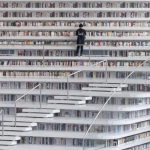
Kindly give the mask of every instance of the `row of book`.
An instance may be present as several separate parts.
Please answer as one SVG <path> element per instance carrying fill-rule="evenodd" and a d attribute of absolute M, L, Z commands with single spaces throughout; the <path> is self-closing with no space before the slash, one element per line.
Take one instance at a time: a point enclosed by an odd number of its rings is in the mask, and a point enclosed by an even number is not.
<path fill-rule="evenodd" d="M 143 51 L 138 52 L 136 51 L 132 51 L 134 52 L 130 52 L 129 51 L 128 56 L 150 56 L 150 52 L 149 51 L 145 52 L 144 51 L 142 52 Z"/>
<path fill-rule="evenodd" d="M 1 94 L 0 97 L 0 101 L 7 101 L 12 102 L 16 100 L 16 99 L 20 97 L 19 95 L 6 94 L 5 96 L 5 94 Z M 40 99 L 40 96 L 38 95 L 28 95 L 22 98 L 23 103 L 24 102 L 37 102 L 38 103 Z M 51 97 L 48 95 L 42 95 L 42 102 L 47 103 L 47 99 L 48 101 Z M 6 113 L 4 114 L 12 114 L 15 112 L 11 113 L 11 109 L 9 110 L 10 109 L 7 110 L 6 108 Z"/>
<path fill-rule="evenodd" d="M 43 54 L 43 50 L 11 50 L 16 52 L 11 53 L 12 55 L 15 54 L 15 56 L 42 56 L 42 57 L 45 56 L 74 56 L 75 54 L 75 50 L 74 52 L 75 48 L 74 50 L 45 50 Z M 134 55 L 134 53 L 135 52 L 131 53 L 133 55 L 129 55 L 130 52 L 128 51 L 124 51 L 108 50 L 110 51 L 103 50 L 95 51 L 92 49 L 91 48 L 91 52 L 90 54 L 94 56 L 99 56 L 104 57 L 108 56 L 117 57 L 115 56 L 125 57 Z M 142 53 L 143 52 L 136 54 L 135 55 L 140 56 L 140 55 L 144 56 L 148 56 L 150 53 L 150 52 L 144 52 Z M 89 55 L 89 51 L 88 50 L 84 50 L 83 54 L 87 56 Z M 4 55 L 10 54 L 9 50 L 8 53 L 3 53 L 1 54 L 1 49 L 0 51 L 0 55 Z M 5 52 L 3 49 L 2 52 Z"/>
<path fill-rule="evenodd" d="M 133 12 L 135 11 L 131 12 L 110 12 L 112 11 L 104 12 L 35 12 L 37 11 L 31 12 L 25 11 L 21 12 L 16 10 L 16 12 L 12 12 L 8 11 L 4 12 L 0 12 L 0 17 L 20 17 L 18 18 L 23 17 L 50 17 L 54 18 L 61 17 L 66 17 L 71 18 L 69 17 L 80 18 L 82 16 L 84 18 L 94 17 L 101 18 L 106 18 L 104 17 L 112 18 L 110 17 L 119 18 L 117 17 L 126 18 L 149 18 L 150 16 L 150 12 Z"/>
<path fill-rule="evenodd" d="M 91 65 L 98 66 L 106 66 L 110 67 L 115 66 L 143 66 L 143 61 L 136 60 L 128 61 L 121 61 L 123 60 L 119 61 L 120 60 L 116 61 L 112 61 L 110 60 L 106 63 L 107 62 L 102 63 L 98 63 L 101 61 L 93 61 L 89 62 L 89 60 L 85 61 L 61 61 L 53 60 L 55 61 L 51 60 L 39 60 L 41 61 L 37 60 L 38 61 L 32 60 L 34 61 L 29 60 L 25 61 L 21 60 L 22 61 L 18 60 L 13 61 L 15 60 L 3 61 L 1 59 L 0 64 L 2 66 L 14 66 L 12 65 L 21 66 L 30 66 L 28 65 L 35 66 L 43 66 L 41 65 L 48 66 L 71 66 L 69 67 L 76 66 L 87 66 Z"/>
<path fill-rule="evenodd" d="M 113 47 L 117 47 L 121 46 L 122 47 L 126 46 L 128 50 L 128 47 L 133 47 L 133 46 L 138 48 L 140 46 L 150 46 L 150 42 L 148 41 L 143 41 L 145 40 L 139 41 L 123 41 L 125 40 L 119 41 L 115 40 L 111 41 L 106 40 L 102 41 L 101 38 L 99 41 L 95 41 L 89 42 L 89 41 L 87 42 L 86 40 L 85 45 L 90 46 L 88 45 L 95 46 L 102 46 Z M 61 46 L 65 45 L 63 46 L 67 46 L 69 45 L 74 47 L 77 45 L 74 42 L 70 41 L 59 42 L 53 41 L 35 40 L 37 41 L 33 40 L 23 40 L 25 41 L 13 40 L 9 41 L 5 40 L 1 40 L 0 43 L 0 45 L 5 45 L 9 46 L 10 44 L 10 46 L 15 45 L 38 45 L 42 46 L 44 45 L 57 46 L 61 45 Z M 43 46 L 42 49 L 44 48 Z"/>
<path fill-rule="evenodd" d="M 75 54 L 76 53 L 72 50 L 65 50 L 67 51 L 59 50 L 45 50 L 45 53 L 43 53 L 43 50 L 18 50 L 16 56 L 74 56 Z"/>
<path fill-rule="evenodd" d="M 102 112 L 100 116 L 99 115 L 100 118 L 111 119 L 130 119 L 137 118 L 148 115 L 150 114 L 150 111 L 148 110 L 138 110 L 140 111 L 125 112 Z"/>
<path fill-rule="evenodd" d="M 14 71 L 2 71 L 4 72 L 0 72 L 0 76 L 7 76 L 5 77 L 9 76 L 10 78 L 10 76 L 15 77 L 21 76 L 19 77 L 23 76 L 21 77 L 36 77 L 40 76 L 38 77 L 42 76 L 47 77 L 45 76 L 50 77 L 66 77 L 70 74 L 72 73 L 68 72 L 58 72 L 56 71 L 52 72 L 48 71 L 44 72 L 43 71 L 41 72 L 37 71 L 39 72 L 33 71 L 34 72 L 30 71 L 22 71 L 24 72 L 20 71 L 22 72 Z"/>
<path fill-rule="evenodd" d="M 59 138 L 55 139 L 57 138 L 42 137 L 38 137 L 30 136 L 32 137 L 27 136 L 29 137 L 25 137 L 22 139 L 22 143 L 25 144 L 36 144 L 41 145 L 39 144 L 46 145 L 52 145 L 63 146 L 61 145 L 66 146 L 82 146 L 83 144 L 83 140 L 74 138 L 70 139 L 71 138 L 66 139 L 68 138 Z M 98 146 L 94 144 L 97 142 L 93 140 L 88 140 L 86 139 L 84 143 L 86 147 L 89 147 Z"/>
<path fill-rule="evenodd" d="M 149 73 L 145 73 L 147 72 L 143 73 L 139 72 L 138 74 L 137 72 L 133 74 L 128 78 L 133 79 L 148 79 L 149 75 Z M 124 78 L 128 76 L 128 73 L 122 72 L 116 72 L 116 78 Z"/>
<path fill-rule="evenodd" d="M 123 105 L 121 106 L 127 105 L 134 106 L 143 104 L 144 105 L 148 104 L 149 106 L 150 102 L 149 98 L 115 98 L 117 99 L 113 98 L 112 97 L 111 101 L 108 102 L 108 105 L 112 105 L 110 106 L 116 105 L 114 106 L 119 105 Z M 104 105 L 107 99 L 108 98 L 99 97 L 101 98 L 97 97 L 93 97 L 92 99 L 93 100 L 87 103 L 90 104 L 99 104 Z M 136 87 L 135 85 L 135 89 L 136 91 Z"/>
<path fill-rule="evenodd" d="M 60 77 L 58 78 L 64 77 L 62 78 L 66 77 L 72 73 L 74 72 L 71 72 L 67 71 L 69 72 L 57 71 L 40 71 L 42 72 L 38 71 L 2 71 L 4 72 L 0 72 L 0 77 L 25 77 L 23 78 L 28 77 L 43 77 L 52 78 L 56 78 Z M 87 78 L 93 78 L 95 79 L 102 78 L 102 79 L 106 77 L 106 73 L 104 72 L 85 72 L 87 73 L 83 72 L 85 73 L 81 73 L 74 75 L 74 78 L 82 78 L 80 79 Z M 127 72 L 114 72 L 112 75 L 109 71 L 107 74 L 107 75 L 110 79 L 110 77 L 113 78 L 122 79 L 123 77 L 123 79 L 129 75 L 129 73 Z M 143 73 L 145 74 L 139 73 L 133 73 L 135 74 L 129 77 L 132 79 L 148 79 L 150 75 L 148 74 L 150 73 Z"/>
<path fill-rule="evenodd" d="M 5 62 L 0 63 L 1 66 L 54 66 L 52 67 L 56 66 L 67 67 L 82 66 L 91 66 L 89 65 L 100 66 L 104 67 L 107 65 L 105 64 L 99 64 L 97 63 L 96 65 L 96 62 L 90 62 L 92 63 L 86 62 L 73 62 L 73 61 L 69 63 L 65 62 L 46 62 L 48 63 L 44 62 L 45 63 L 41 62 L 14 62 L 16 63 L 9 61 L 11 62 Z M 137 61 L 133 62 L 133 61 L 131 62 L 108 62 L 107 66 L 110 67 L 116 67 L 125 66 L 132 67 L 143 66 L 143 61 L 139 62 L 141 61 Z"/>
<path fill-rule="evenodd" d="M 22 66 L 31 65 L 35 66 L 33 65 L 42 66 L 40 65 L 52 66 L 89 66 L 89 61 L 55 61 L 47 60 L 41 61 L 43 60 L 38 61 L 40 60 L 34 61 L 29 61 L 31 60 L 27 61 L 19 61 L 15 60 L 17 61 L 10 60 L 12 61 L 0 61 L 0 65 L 6 66 L 9 65 L 17 65 Z M 98 64 L 95 66 L 104 66 L 107 64 Z M 92 61 L 91 64 L 95 64 L 99 62 L 97 61 Z M 113 63 L 108 63 L 108 65 L 110 65 Z"/>
<path fill-rule="evenodd" d="M 5 88 L 12 89 L 31 89 L 38 85 L 39 84 L 35 83 L 27 82 L 28 83 L 14 82 L 9 83 L 7 82 L 2 82 L 4 83 L 0 83 L 0 88 L 3 89 L 7 89 Z M 64 90 L 67 89 L 67 83 L 43 83 L 42 85 L 42 89 L 60 89 Z M 76 89 L 80 89 L 85 85 L 78 84 L 74 85 L 76 84 L 71 84 L 70 83 L 69 88 L 73 90 L 74 88 L 74 90 Z"/>
<path fill-rule="evenodd" d="M 25 3 L 17 2 L 0 2 L 0 7 L 3 8 L 21 8 L 19 7 L 24 8 L 69 8 L 67 7 L 74 8 L 111 8 L 115 7 L 124 8 L 150 8 L 150 3 L 148 2 L 121 2 L 119 3 L 113 2 L 114 3 L 110 2 L 89 2 L 91 3 L 87 2 L 75 2 L 75 1 L 71 3 L 63 2 L 58 2 L 60 3 L 56 2 L 23 2 Z"/>
<path fill-rule="evenodd" d="M 45 50 L 44 54 L 43 51 L 44 50 L 10 50 L 6 51 L 4 50 L 0 50 L 0 55 L 6 56 L 9 55 L 14 55 L 15 53 L 15 56 L 42 56 L 42 57 L 45 56 L 74 56 L 74 54 L 75 54 L 73 50 L 65 50 L 67 51 L 59 50 Z M 150 52 L 148 51 L 138 51 L 134 50 L 130 51 L 126 52 L 128 51 L 121 51 L 111 50 L 113 51 L 109 50 L 109 51 L 104 50 L 99 51 L 101 52 L 100 54 L 96 53 L 97 57 L 98 55 L 103 56 L 104 54 L 104 56 L 108 55 L 107 56 L 117 57 L 117 56 L 121 57 L 136 56 L 150 56 Z M 94 56 L 94 53 L 91 52 L 91 56 L 93 54 Z"/>
<path fill-rule="evenodd" d="M 36 26 L 40 27 L 41 25 L 41 27 L 46 26 L 57 26 L 55 27 L 60 26 L 58 27 L 63 26 L 67 27 L 65 26 L 78 27 L 79 25 L 79 23 L 77 22 L 71 21 L 67 20 L 69 21 L 14 21 L 4 22 L 6 21 L 0 22 L 0 26 L 18 26 L 22 27 L 27 26 Z M 95 21 L 89 22 L 91 21 L 82 21 L 81 23 L 86 27 L 150 27 L 150 23 L 149 21 L 145 22 L 147 21 L 140 22 L 132 21 Z"/>
<path fill-rule="evenodd" d="M 70 57 L 75 55 L 75 51 L 73 50 L 45 50 L 44 54 L 43 51 L 44 50 L 17 50 L 13 49 L 15 50 L 7 50 L 9 51 L 4 50 L 0 50 L 0 56 L 36 56 L 34 57 L 38 56 L 42 56 L 40 57 L 46 56 L 44 57 L 51 56 L 68 56 Z M 130 51 L 126 51 L 110 50 L 109 51 L 103 50 L 93 53 L 95 52 L 92 50 L 91 55 L 92 57 L 92 55 L 101 56 L 119 57 L 126 57 L 131 56 L 129 57 L 138 56 L 150 56 L 150 52 L 148 51 L 138 51 L 134 50 Z M 89 55 L 87 54 L 86 54 L 87 56 Z M 84 52 L 85 54 L 85 51 Z"/>
<path fill-rule="evenodd" d="M 108 105 L 113 105 L 111 106 L 116 105 L 131 105 L 134 106 L 132 105 L 146 104 L 150 104 L 150 99 L 148 98 L 112 98 L 111 101 L 108 102 Z M 93 97 L 91 103 L 96 104 L 105 104 L 105 103 L 107 99 L 108 98 L 98 97 Z"/>
<path fill-rule="evenodd" d="M 136 85 L 132 86 L 134 85 L 129 85 L 127 89 L 127 91 L 136 91 L 134 90 L 139 91 L 150 91 L 150 86 L 148 85 L 144 86 L 146 85 L 140 85 L 134 86 Z"/>
<path fill-rule="evenodd" d="M 109 126 L 101 125 L 93 126 L 91 130 L 90 131 L 90 132 L 95 133 L 95 132 L 98 133 L 116 133 L 120 134 L 119 133 L 132 131 L 138 129 L 136 128 L 140 129 L 140 128 L 149 126 L 149 121 L 144 121 L 146 122 L 131 124 L 132 125 L 117 126 L 107 125 Z M 49 123 L 45 124 L 44 126 L 44 124 L 40 126 L 39 124 L 38 129 L 38 130 L 42 130 L 57 131 L 69 131 L 80 132 L 84 132 L 88 130 L 89 126 L 90 125 L 74 124 L 68 124 L 70 125 L 66 124 L 47 124 Z"/>
<path fill-rule="evenodd" d="M 118 140 L 118 144 L 121 144 L 136 140 L 142 139 L 150 136 L 150 132 L 143 132 L 145 133 L 141 133 L 136 135 L 130 136 L 123 138 L 122 138 Z M 130 150 L 142 150 L 143 148 L 146 149 L 146 145 L 140 145 L 142 146 L 138 146 L 137 149 L 133 148 L 130 148 Z M 149 145 L 150 145 L 150 144 L 149 143 Z M 140 149 L 140 147 L 141 147 L 141 148 Z"/>
<path fill-rule="evenodd" d="M 50 130 L 57 131 L 86 131 L 88 129 L 89 125 L 84 125 L 70 124 L 63 124 L 65 123 L 61 124 L 50 124 L 46 123 L 48 124 L 39 124 L 38 129 L 39 130 L 47 130 L 52 131 Z"/>
<path fill-rule="evenodd" d="M 72 36 L 76 36 L 76 33 L 73 31 L 1 31 L 0 34 L 0 36 L 31 36 L 29 37 L 36 36 L 53 36 L 51 37 L 56 36 L 67 36 L 65 37 Z M 91 37 L 95 36 L 94 37 L 100 36 L 107 37 L 121 37 L 128 36 L 126 37 L 135 36 L 150 36 L 150 33 L 147 31 L 142 31 L 144 32 L 140 31 L 102 31 L 104 32 L 100 31 L 88 31 L 87 34 L 87 36 Z"/>
<path fill-rule="evenodd" d="M 43 56 L 41 57 L 46 56 L 74 56 L 74 51 L 70 50 L 66 51 L 60 50 L 45 50 L 44 54 L 43 51 L 44 50 L 34 50 L 36 51 L 30 50 L 19 50 L 16 52 L 13 51 L 15 50 L 8 51 L 8 52 L 7 54 L 5 50 L 0 50 L 0 56 L 14 55 L 17 56 Z M 101 52 L 100 55 L 97 51 L 97 53 L 92 53 L 91 51 L 91 56 L 93 55 L 97 56 L 101 55 L 99 56 L 110 56 L 115 57 L 119 56 L 119 57 L 138 56 L 150 56 L 150 52 L 148 51 L 135 51 L 137 50 L 131 51 L 127 51 L 129 52 L 123 51 L 119 51 L 111 50 L 113 51 L 109 50 L 109 51 L 104 50 L 99 51 Z"/>

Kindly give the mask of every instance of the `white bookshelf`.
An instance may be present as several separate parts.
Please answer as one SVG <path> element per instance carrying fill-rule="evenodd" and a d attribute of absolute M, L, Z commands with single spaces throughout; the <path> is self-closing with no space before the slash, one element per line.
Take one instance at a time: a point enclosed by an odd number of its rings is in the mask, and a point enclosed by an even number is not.
<path fill-rule="evenodd" d="M 118 87 L 118 90 L 112 97 L 85 138 L 85 150 L 93 150 L 99 148 L 102 150 L 143 150 L 150 147 L 149 137 L 150 138 L 149 126 L 150 124 L 150 92 L 149 94 L 150 86 L 150 64 L 148 60 L 150 57 L 150 0 L 128 0 L 124 1 L 120 0 L 81 0 L 77 1 L 73 0 L 0 0 L 0 101 L 0 108 L 4 108 L 5 117 L 4 135 L 19 136 L 19 141 L 14 140 L 14 146 L 8 147 L 6 146 L 13 142 L 6 142 L 0 135 L 0 149 L 13 150 L 25 150 L 30 149 L 45 150 L 49 149 L 62 150 L 83 150 L 83 137 L 93 119 L 111 94 L 112 88 L 108 84 L 120 84 L 133 71 L 135 72 L 125 83 L 128 87 Z M 75 32 L 78 27 L 79 23 L 83 23 L 87 34 L 84 49 L 84 55 L 81 57 L 75 57 L 76 43 L 76 39 Z M 32 91 L 25 97 L 21 101 L 16 104 L 17 127 L 8 127 L 14 122 L 15 108 L 14 101 L 20 96 L 24 94 L 33 88 L 41 82 L 41 92 L 39 87 Z M 75 99 L 58 99 L 54 96 L 67 96 L 69 91 L 69 96 L 76 97 L 92 97 L 92 100 Z M 29 128 L 33 131 L 25 132 L 18 132 L 12 130 L 20 129 L 19 124 L 21 125 L 26 122 L 25 129 Z M 90 87 L 90 84 L 96 85 L 107 83 L 107 87 Z M 67 76 L 79 70 L 82 71 L 67 79 Z M 50 109 L 54 109 L 58 113 L 45 113 Z M 106 60 L 108 61 L 95 66 L 91 65 Z M 42 111 L 37 112 L 40 108 L 39 102 L 41 102 Z M 0 134 L 3 128 L 0 127 Z M 29 125 L 36 124 L 33 126 Z"/>

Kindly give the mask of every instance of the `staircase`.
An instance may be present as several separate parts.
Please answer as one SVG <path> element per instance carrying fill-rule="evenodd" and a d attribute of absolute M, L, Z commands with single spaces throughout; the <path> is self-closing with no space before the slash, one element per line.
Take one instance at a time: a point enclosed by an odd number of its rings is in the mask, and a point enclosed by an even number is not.
<path fill-rule="evenodd" d="M 20 131 L 21 132 L 28 132 L 32 131 L 33 128 L 37 126 L 37 123 L 31 122 L 26 122 L 25 120 L 21 122 L 19 121 L 16 122 L 16 124 L 15 126 L 14 118 L 12 118 L 12 121 L 8 121 L 4 120 L 3 124 L 4 134 L 2 137 L 2 125 L 0 128 L 0 135 L 1 133 L 0 140 L 0 149 L 6 149 L 9 145 L 9 147 L 12 146 L 17 145 L 17 144 L 21 139 L 20 135 L 19 137 L 18 135 L 17 137 L 15 133 L 18 133 L 19 136 Z"/>
<path fill-rule="evenodd" d="M 21 138 L 18 136 L 0 136 L 0 149 L 3 149 L 7 147 L 8 146 L 18 145 L 17 144 L 17 143 Z"/>
<path fill-rule="evenodd" d="M 13 119 L 10 120 L 12 121 L 4 121 L 4 136 L 0 136 L 0 149 L 4 149 L 8 147 L 9 146 L 13 146 L 18 144 L 21 139 L 21 137 L 20 136 L 16 136 L 16 131 L 19 135 L 20 132 L 29 132 L 33 130 L 37 126 L 37 122 L 30 122 L 29 119 L 32 120 L 43 118 L 52 118 L 56 115 L 54 114 L 60 113 L 60 109 L 40 108 L 22 108 L 22 111 L 18 113 L 16 113 L 16 126 Z M 68 95 L 64 96 L 54 96 L 54 99 L 50 100 L 48 100 L 48 105 L 52 105 L 53 108 L 53 104 L 62 105 L 86 105 L 87 101 L 91 101 L 92 100 L 92 96 L 83 96 L 77 95 L 79 96 Z M 80 90 L 83 91 L 87 91 L 106 92 L 118 92 L 122 91 L 122 88 L 126 88 L 128 86 L 127 84 L 107 83 L 101 83 L 97 84 L 93 83 L 86 87 L 84 87 Z M 2 127 L 0 127 L 0 131 L 2 131 Z"/>
<path fill-rule="evenodd" d="M 90 101 L 92 100 L 92 96 L 79 96 L 81 95 L 75 96 L 71 95 L 67 96 L 67 95 L 65 96 L 54 96 L 54 99 L 50 100 L 48 100 L 48 104 L 59 104 L 64 105 L 62 104 L 67 105 L 84 105 L 88 102 L 86 101 Z M 87 91 L 103 92 L 121 92 L 123 88 L 125 88 L 129 85 L 125 84 L 109 83 L 101 83 L 97 84 L 89 84 L 89 86 L 87 87 L 82 87 L 81 91 L 85 91 L 89 92 Z"/>
<path fill-rule="evenodd" d="M 33 130 L 37 127 L 37 123 L 36 122 L 29 122 L 29 118 L 33 121 L 34 121 L 35 118 L 50 118 L 54 117 L 55 114 L 60 112 L 60 110 L 56 109 L 43 109 L 35 108 L 31 109 L 25 108 L 27 109 L 22 109 L 22 112 L 16 114 L 16 123 L 14 122 L 14 118 L 11 118 L 11 121 L 4 120 L 6 121 L 3 122 L 3 126 L 4 127 L 0 126 L 0 150 L 10 148 L 10 146 L 14 146 L 18 144 L 21 139 L 21 136 L 16 136 L 16 132 L 19 135 L 20 132 L 29 132 Z M 2 137 L 2 129 L 4 129 L 4 134 Z"/>
<path fill-rule="evenodd" d="M 4 122 L 4 127 L 3 125 L 4 131 L 4 135 L 2 135 L 2 127 L 0 127 L 0 135 L 1 133 L 0 140 L 0 149 L 4 149 L 11 146 L 17 145 L 17 144 L 21 139 L 21 137 L 19 136 L 15 136 L 17 135 L 13 133 L 16 132 L 19 134 L 21 132 L 27 132 L 32 131 L 32 127 L 38 125 L 34 123 L 35 124 L 30 123 L 20 122 L 16 122 L 16 126 L 14 126 L 14 122 L 9 121 L 11 122 L 9 122 Z"/>
<path fill-rule="evenodd" d="M 86 105 L 87 102 L 92 100 L 92 96 L 80 96 L 68 95 L 70 96 L 64 95 L 66 96 L 54 96 L 54 99 L 50 100 L 48 100 L 48 106 L 52 107 L 51 109 L 49 108 L 22 108 L 22 112 L 17 113 L 17 119 L 16 126 L 14 126 L 14 121 L 5 121 L 4 124 L 4 128 L 5 134 L 4 136 L 0 136 L 0 150 L 2 149 L 6 149 L 8 147 L 17 145 L 21 139 L 21 136 L 17 136 L 14 134 L 12 133 L 16 132 L 20 133 L 18 132 L 29 132 L 33 130 L 33 128 L 37 126 L 37 122 L 29 122 L 29 119 L 33 120 L 36 118 L 44 118 L 42 119 L 52 118 L 56 115 L 54 114 L 60 113 L 60 109 L 57 109 L 53 108 L 53 104 L 62 105 L 72 105 L 72 106 L 76 105 L 81 106 Z M 121 92 L 123 89 L 128 87 L 128 84 L 108 83 L 101 83 L 95 84 L 97 83 L 90 83 L 92 84 L 88 84 L 88 87 L 84 87 L 80 90 L 89 92 L 87 91 L 102 92 Z M 2 127 L 0 127 L 0 130 L 2 130 Z M 81 149 L 83 148 L 79 148 L 76 150 Z"/>

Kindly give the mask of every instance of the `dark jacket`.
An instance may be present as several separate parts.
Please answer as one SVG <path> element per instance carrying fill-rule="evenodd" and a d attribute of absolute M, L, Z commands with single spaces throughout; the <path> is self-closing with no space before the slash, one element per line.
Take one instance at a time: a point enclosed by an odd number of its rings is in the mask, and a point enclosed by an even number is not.
<path fill-rule="evenodd" d="M 76 31 L 77 40 L 77 44 L 84 44 L 85 42 L 86 31 L 84 29 L 80 28 Z"/>

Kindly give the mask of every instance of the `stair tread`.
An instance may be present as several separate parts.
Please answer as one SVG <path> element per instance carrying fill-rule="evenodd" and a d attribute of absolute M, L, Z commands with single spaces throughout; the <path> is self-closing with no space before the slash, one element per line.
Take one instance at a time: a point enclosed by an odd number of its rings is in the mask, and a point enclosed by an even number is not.
<path fill-rule="evenodd" d="M 92 100 L 92 97 L 88 96 L 87 97 L 79 96 L 67 96 L 69 97 L 65 96 L 54 96 L 54 99 L 58 99 L 63 100 L 67 99 L 72 100 Z"/>
<path fill-rule="evenodd" d="M 69 100 L 71 101 L 67 100 L 48 100 L 48 103 L 55 104 L 86 104 L 86 102 L 84 101 L 77 101 Z"/>
<path fill-rule="evenodd" d="M 106 88 L 108 87 L 105 88 L 101 87 L 103 88 L 95 87 L 83 87 L 82 90 L 86 90 L 90 91 L 88 90 L 93 91 L 121 91 L 121 88 Z"/>
<path fill-rule="evenodd" d="M 42 114 L 34 113 L 17 113 L 17 117 L 34 117 L 38 118 L 36 117 L 41 118 L 47 117 L 45 118 L 51 117 L 55 116 L 54 115 L 50 113 L 45 114 L 41 113 Z"/>
<path fill-rule="evenodd" d="M 31 126 L 32 127 L 37 126 L 37 123 L 32 122 L 34 123 L 30 122 L 32 123 L 26 122 L 16 122 L 16 126 L 20 127 L 24 127 Z M 4 122 L 4 126 L 13 126 L 14 124 L 14 122 Z"/>
<path fill-rule="evenodd" d="M 31 131 L 33 129 L 30 127 L 12 127 L 4 126 L 4 131 Z M 2 127 L 0 127 L 0 131 L 2 131 Z"/>
<path fill-rule="evenodd" d="M 15 141 L 0 141 L 0 145 L 8 145 L 9 146 L 13 145 L 17 145 L 17 142 Z"/>
<path fill-rule="evenodd" d="M 0 141 L 16 141 L 22 139 L 18 136 L 0 136 Z"/>
<path fill-rule="evenodd" d="M 110 84 L 112 83 L 105 84 L 107 83 L 103 84 L 105 83 L 101 83 L 97 84 L 89 84 L 90 87 L 127 87 L 129 85 L 125 84 L 120 84 L 116 83 Z"/>
<path fill-rule="evenodd" d="M 22 112 L 26 112 L 35 113 L 47 113 L 45 114 L 49 113 L 47 114 L 52 113 L 59 113 L 61 111 L 58 109 L 22 109 Z"/>
<path fill-rule="evenodd" d="M 26 122 L 24 123 L 28 122 L 27 123 L 30 122 L 34 121 L 35 119 L 35 117 L 19 117 L 19 116 L 15 119 L 17 119 L 16 123 L 19 122 L 23 123 Z M 48 119 L 46 118 L 36 117 L 36 119 L 44 120 L 43 121 L 43 122 Z M 14 124 L 14 117 L 10 118 L 9 117 L 9 121 L 12 121 Z M 37 123 L 37 120 L 36 121 Z"/>

